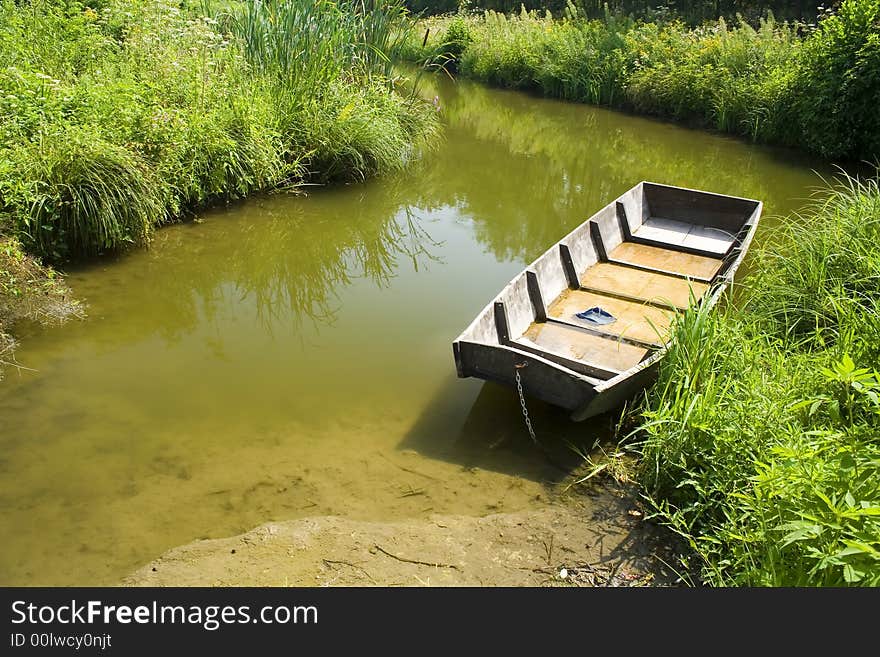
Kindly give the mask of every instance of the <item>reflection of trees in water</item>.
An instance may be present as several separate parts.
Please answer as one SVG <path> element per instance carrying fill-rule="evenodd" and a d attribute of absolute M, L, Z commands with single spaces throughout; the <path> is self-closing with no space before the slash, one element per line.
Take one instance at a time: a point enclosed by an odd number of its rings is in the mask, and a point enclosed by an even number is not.
<path fill-rule="evenodd" d="M 381 195 L 382 207 L 377 207 L 376 198 L 369 202 L 362 197 L 359 203 L 345 205 L 350 212 L 357 212 L 357 216 L 327 217 L 322 204 L 307 200 L 296 204 L 296 214 L 292 216 L 290 204 L 282 202 L 268 212 L 268 224 L 237 245 L 231 259 L 234 264 L 230 277 L 242 299 L 253 297 L 259 319 L 268 328 L 280 321 L 299 323 L 306 318 L 317 324 L 327 324 L 335 321 L 339 289 L 363 278 L 369 279 L 378 287 L 387 287 L 396 274 L 401 258 L 408 260 L 415 270 L 438 258 L 433 251 L 439 246 L 422 225 L 419 215 L 400 200 L 399 190 L 386 184 Z"/>
<path fill-rule="evenodd" d="M 402 201 L 403 182 L 381 181 L 381 190 L 349 188 L 317 190 L 309 197 L 271 196 L 248 201 L 226 211 L 207 214 L 203 225 L 173 226 L 158 232 L 155 245 L 148 251 L 130 252 L 119 257 L 115 263 L 95 265 L 106 271 L 84 278 L 77 291 L 94 300 L 92 315 L 102 316 L 109 329 L 101 342 L 119 344 L 155 333 L 174 343 L 206 319 L 213 323 L 234 305 L 253 304 L 259 321 L 267 329 L 299 330 L 304 320 L 316 325 L 334 322 L 339 290 L 357 279 L 368 279 L 378 286 L 388 286 L 403 261 L 417 270 L 438 259 L 439 243 L 432 239 L 417 212 Z"/>
<path fill-rule="evenodd" d="M 478 237 L 500 258 L 530 260 L 609 201 L 643 179 L 763 199 L 768 212 L 790 211 L 818 179 L 789 151 L 754 146 L 735 139 L 596 108 L 531 97 L 520 93 L 503 92 L 465 81 L 452 82 L 443 76 L 424 76 L 420 93 L 440 96 L 450 132 L 463 132 L 476 138 L 477 144 L 468 139 L 452 140 L 443 175 L 457 191 L 456 199 L 475 216 Z"/>

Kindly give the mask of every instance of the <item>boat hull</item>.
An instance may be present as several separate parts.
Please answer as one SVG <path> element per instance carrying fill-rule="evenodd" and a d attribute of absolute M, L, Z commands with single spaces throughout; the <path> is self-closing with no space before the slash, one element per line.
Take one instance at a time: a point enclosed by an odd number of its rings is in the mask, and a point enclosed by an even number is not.
<path fill-rule="evenodd" d="M 525 397 L 540 399 L 569 411 L 573 420 L 578 421 L 615 410 L 655 381 L 660 361 L 674 338 L 674 318 L 690 307 L 713 307 L 732 281 L 752 241 L 762 209 L 759 201 L 642 181 L 593 215 L 517 275 L 477 316 L 452 344 L 458 377 L 474 377 L 521 389 Z M 600 316 L 612 316 L 609 326 L 593 324 L 582 306 L 595 304 Z"/>

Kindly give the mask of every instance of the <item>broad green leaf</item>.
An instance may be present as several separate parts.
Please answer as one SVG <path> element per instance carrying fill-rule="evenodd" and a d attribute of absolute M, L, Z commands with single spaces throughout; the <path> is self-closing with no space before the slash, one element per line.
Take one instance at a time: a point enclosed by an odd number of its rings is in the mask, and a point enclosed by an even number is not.
<path fill-rule="evenodd" d="M 846 582 L 853 583 L 860 581 L 864 577 L 865 573 L 862 571 L 858 570 L 850 564 L 844 564 L 844 578 Z"/>

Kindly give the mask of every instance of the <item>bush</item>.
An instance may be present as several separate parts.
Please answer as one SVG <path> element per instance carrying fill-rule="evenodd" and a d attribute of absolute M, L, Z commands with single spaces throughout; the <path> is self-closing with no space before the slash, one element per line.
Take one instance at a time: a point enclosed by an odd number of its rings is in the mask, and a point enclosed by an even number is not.
<path fill-rule="evenodd" d="M 449 57 L 452 65 L 456 66 L 466 48 L 472 41 L 467 21 L 461 16 L 455 16 L 447 25 L 445 34 L 443 38 L 443 44 L 442 48 Z"/>
<path fill-rule="evenodd" d="M 880 0 L 844 0 L 836 14 L 822 20 L 817 31 L 805 42 L 790 92 L 790 102 L 797 120 L 798 133 L 788 135 L 788 142 L 805 141 L 811 149 L 827 157 L 857 157 L 865 159 L 877 158 L 880 153 L 880 130 L 877 119 L 877 109 L 880 105 Z"/>

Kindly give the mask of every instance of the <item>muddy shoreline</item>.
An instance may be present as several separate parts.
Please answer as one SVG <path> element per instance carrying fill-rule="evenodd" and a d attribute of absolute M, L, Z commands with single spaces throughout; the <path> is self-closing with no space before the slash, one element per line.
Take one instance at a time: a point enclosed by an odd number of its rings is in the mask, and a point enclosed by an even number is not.
<path fill-rule="evenodd" d="M 445 515 L 390 522 L 373 522 L 334 516 L 317 516 L 282 522 L 268 522 L 246 533 L 228 538 L 196 541 L 171 550 L 121 580 L 123 586 L 646 586 L 679 584 L 678 576 L 667 564 L 675 564 L 669 533 L 646 521 L 633 492 L 611 482 L 587 492 L 579 490 L 557 495 L 541 509 L 481 516 Z"/>

